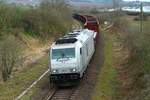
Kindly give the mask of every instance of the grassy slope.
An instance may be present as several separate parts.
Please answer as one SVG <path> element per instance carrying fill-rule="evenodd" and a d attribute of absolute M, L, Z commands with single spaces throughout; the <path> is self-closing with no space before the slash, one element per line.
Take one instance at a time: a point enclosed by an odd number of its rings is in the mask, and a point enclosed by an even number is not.
<path fill-rule="evenodd" d="M 109 36 L 107 32 L 103 32 L 105 36 L 104 35 L 105 39 L 105 55 L 104 53 L 105 57 L 105 61 L 104 64 L 101 69 L 98 78 L 97 84 L 95 88 L 95 92 L 94 92 L 92 100 L 110 100 L 115 99 L 115 95 L 116 97 L 118 96 L 117 93 L 119 93 L 115 90 L 117 89 L 116 86 L 118 86 L 118 81 L 114 78 L 116 78 L 117 72 L 113 63 L 114 62 L 113 59 L 112 40 L 113 38 Z M 128 29 L 130 30 L 134 29 L 138 31 L 136 32 L 140 32 L 140 22 L 131 20 L 129 20 L 130 24 L 129 23 Z M 144 21 L 143 24 L 143 31 L 144 33 L 148 33 L 149 35 L 150 27 L 149 29 L 150 21 Z"/>
<path fill-rule="evenodd" d="M 11 79 L 4 84 L 0 85 L 0 100 L 11 100 L 13 99 L 18 95 L 25 89 L 35 80 L 44 72 L 46 71 L 47 68 L 48 70 L 48 58 L 49 57 L 45 56 L 44 57 L 39 60 L 38 60 L 36 64 L 32 65 L 28 68 L 22 72 L 18 73 L 17 73 L 14 75 L 13 76 Z"/>
<path fill-rule="evenodd" d="M 49 85 L 50 87 L 49 80 L 49 74 L 47 74 L 43 79 L 42 77 L 41 81 L 39 81 L 36 85 L 32 87 L 33 88 L 29 90 L 21 99 L 22 100 L 37 100 L 37 98 L 40 100 L 42 100 L 46 94 L 49 89 Z M 48 88 L 47 90 L 44 89 L 45 87 Z M 39 94 L 40 93 L 42 94 Z"/>
<path fill-rule="evenodd" d="M 146 46 L 148 50 L 149 47 L 148 44 L 149 41 L 145 40 L 148 39 L 143 36 L 147 36 L 146 37 L 150 35 L 150 27 L 149 29 L 150 23 L 150 15 L 148 19 L 149 20 L 143 21 L 142 26 L 143 26 L 142 29 L 143 29 L 142 32 L 144 33 L 141 33 L 141 22 L 140 21 L 136 21 L 132 19 L 128 20 L 128 24 L 129 24 L 126 28 L 133 31 L 130 31 L 133 32 L 135 34 L 137 34 L 131 38 L 133 38 L 132 42 L 133 41 L 134 42 L 135 41 L 134 45 L 138 45 L 139 43 L 139 45 L 143 45 L 143 47 L 140 47 L 146 50 Z M 146 69 L 144 70 L 149 70 L 149 65 L 147 68 L 145 65 Z M 136 37 L 137 39 L 136 41 L 133 37 Z M 130 32 L 128 34 L 132 34 Z M 149 59 L 147 58 L 145 57 L 145 59 Z M 142 54 L 140 54 L 141 56 L 142 57 Z M 143 58 L 140 59 L 142 60 Z M 137 44 L 135 44 L 136 42 Z"/>
<path fill-rule="evenodd" d="M 123 81 L 125 84 L 126 80 L 131 80 L 130 84 L 128 85 L 130 86 L 125 86 L 127 87 L 120 92 L 124 92 L 125 90 L 128 91 L 124 93 L 127 93 L 123 95 L 122 98 L 128 98 L 128 100 L 135 100 L 133 99 L 140 100 L 149 100 L 150 98 L 150 82 L 146 80 L 149 80 L 150 74 L 146 72 L 150 71 L 149 70 L 149 66 L 148 65 L 143 67 L 143 68 L 147 70 L 146 71 L 145 73 L 143 69 L 140 69 L 140 67 L 136 65 L 129 64 L 128 67 L 124 67 L 124 70 L 130 70 L 131 68 L 131 66 L 134 71 L 132 71 L 132 74 L 128 72 L 125 73 L 129 76 L 131 77 L 128 78 L 127 76 L 127 79 Z M 128 22 L 129 26 L 128 25 L 127 29 L 132 29 L 134 33 L 138 34 L 142 36 L 140 32 L 140 21 L 135 21 L 130 19 Z M 149 16 L 149 20 L 145 21 L 143 21 L 143 32 L 145 35 L 146 33 L 148 37 L 150 33 L 150 27 L 149 29 L 150 23 L 150 18 Z M 139 41 L 139 39 L 143 38 L 144 44 L 147 41 L 146 38 L 141 37 L 136 35 L 134 36 L 137 36 L 137 39 L 138 41 L 135 43 L 139 44 L 143 42 L 141 41 Z M 134 59 L 130 59 L 129 58 L 130 62 L 139 64 L 140 66 L 140 63 L 134 61 Z M 142 46 L 143 44 L 142 48 L 143 47 L 142 49 L 146 48 L 150 48 L 149 47 L 146 43 L 144 47 L 143 43 Z M 141 73 L 146 74 L 148 75 L 142 76 L 144 75 L 139 76 L 137 75 Z M 142 55 L 143 54 L 140 54 L 141 58 L 141 60 L 143 60 Z M 144 56 L 146 58 L 145 61 L 146 62 L 149 60 Z M 133 40 L 131 41 L 136 41 L 132 36 Z M 131 84 L 132 81 L 135 84 Z M 131 96 L 130 95 L 132 94 L 131 93 L 135 95 Z M 130 92 L 128 88 L 131 88 L 130 90 Z M 141 64 L 142 66 L 144 65 L 142 64 Z M 138 47 L 137 50 L 139 49 Z M 144 77 L 146 76 L 147 78 Z M 144 85 L 143 83 L 144 80 Z M 140 88 L 143 87 L 145 88 Z M 127 88 L 128 90 L 125 89 Z M 129 32 L 128 34 L 130 34 Z M 132 88 L 130 87 L 134 87 Z"/>
<path fill-rule="evenodd" d="M 112 47 L 112 41 L 110 37 L 108 37 L 108 33 L 104 32 L 105 36 L 104 35 L 105 39 L 105 46 L 104 50 L 105 52 L 104 56 L 105 54 L 105 59 L 104 64 L 101 69 L 100 71 L 100 75 L 99 73 L 97 84 L 95 88 L 95 93 L 94 91 L 93 98 L 91 99 L 96 100 L 111 100 L 109 99 L 113 98 L 113 96 L 115 93 L 115 87 L 114 87 L 116 83 L 115 82 L 116 71 L 113 65 L 113 58 L 112 54 L 113 56 L 112 52 L 113 54 Z"/>

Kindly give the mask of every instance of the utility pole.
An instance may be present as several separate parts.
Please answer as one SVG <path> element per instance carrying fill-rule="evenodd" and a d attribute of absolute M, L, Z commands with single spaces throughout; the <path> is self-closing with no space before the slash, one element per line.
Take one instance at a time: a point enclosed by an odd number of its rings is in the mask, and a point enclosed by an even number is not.
<path fill-rule="evenodd" d="M 140 16 L 140 31 L 142 34 L 143 30 L 143 3 L 141 3 L 140 8 L 141 13 Z"/>
<path fill-rule="evenodd" d="M 117 15 L 116 12 L 116 0 L 113 0 L 113 10 L 114 8 L 113 15 L 113 22 L 117 21 L 116 20 L 116 17 L 119 17 L 115 15 Z"/>
<path fill-rule="evenodd" d="M 113 0 L 112 4 L 113 3 L 114 14 L 113 12 L 114 17 L 113 15 L 114 18 L 114 22 L 115 21 L 120 17 L 120 13 L 121 9 L 120 6 L 121 0 Z"/>

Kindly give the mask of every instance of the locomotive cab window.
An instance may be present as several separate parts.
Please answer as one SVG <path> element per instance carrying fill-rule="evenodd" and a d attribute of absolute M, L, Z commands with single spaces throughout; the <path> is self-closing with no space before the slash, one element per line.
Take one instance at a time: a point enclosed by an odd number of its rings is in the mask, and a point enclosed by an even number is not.
<path fill-rule="evenodd" d="M 88 46 L 86 43 L 86 49 L 87 57 L 89 55 Z"/>
<path fill-rule="evenodd" d="M 52 49 L 52 59 L 57 59 L 70 58 L 75 58 L 75 48 L 64 48 L 62 49 Z"/>
<path fill-rule="evenodd" d="M 82 55 L 82 48 L 80 48 L 80 55 Z"/>

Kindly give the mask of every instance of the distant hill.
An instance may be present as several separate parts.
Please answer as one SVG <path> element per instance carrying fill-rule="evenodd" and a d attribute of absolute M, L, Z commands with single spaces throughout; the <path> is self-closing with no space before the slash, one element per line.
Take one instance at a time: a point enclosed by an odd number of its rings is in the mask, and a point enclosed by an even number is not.
<path fill-rule="evenodd" d="M 113 0 L 71 0 L 69 1 L 76 2 L 86 2 L 99 3 L 112 3 Z"/>
<path fill-rule="evenodd" d="M 66 1 L 79 2 L 86 2 L 99 3 L 97 2 L 102 3 L 109 3 L 113 1 L 114 0 L 64 0 Z M 43 0 L 5 0 L 3 1 L 14 2 L 25 2 L 23 3 L 32 2 L 39 2 Z"/>
<path fill-rule="evenodd" d="M 114 1 L 110 0 L 69 0 L 70 4 L 75 5 L 73 6 L 87 7 L 100 7 L 98 8 L 103 7 L 112 7 L 113 3 L 112 2 Z"/>
<path fill-rule="evenodd" d="M 67 2 L 71 4 L 71 5 L 83 7 L 111 7 L 113 3 L 112 2 L 114 1 L 110 0 L 64 0 Z M 10 3 L 23 4 L 27 5 L 25 4 L 34 5 L 38 4 L 43 0 L 6 0 Z"/>
<path fill-rule="evenodd" d="M 41 0 L 7 0 L 8 3 L 14 3 L 19 4 L 30 5 L 34 5 L 39 4 Z"/>

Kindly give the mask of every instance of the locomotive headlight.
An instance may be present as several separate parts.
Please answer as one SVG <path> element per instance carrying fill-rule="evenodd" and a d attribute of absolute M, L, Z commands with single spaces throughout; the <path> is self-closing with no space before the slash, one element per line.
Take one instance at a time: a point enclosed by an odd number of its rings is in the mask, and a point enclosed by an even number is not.
<path fill-rule="evenodd" d="M 59 71 L 55 69 L 51 69 L 53 70 L 50 72 L 55 73 L 57 73 Z"/>
<path fill-rule="evenodd" d="M 73 72 L 76 72 L 76 69 L 72 69 Z"/>
<path fill-rule="evenodd" d="M 71 72 L 76 72 L 77 71 L 76 68 L 73 68 L 72 70 L 71 68 Z"/>
<path fill-rule="evenodd" d="M 56 70 L 51 71 L 54 73 L 56 73 Z"/>

